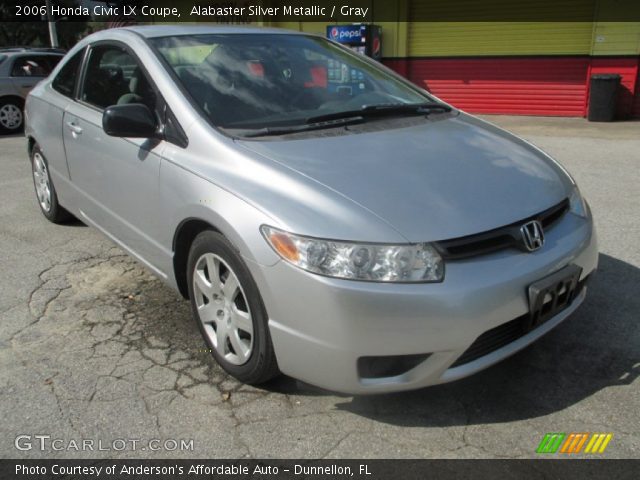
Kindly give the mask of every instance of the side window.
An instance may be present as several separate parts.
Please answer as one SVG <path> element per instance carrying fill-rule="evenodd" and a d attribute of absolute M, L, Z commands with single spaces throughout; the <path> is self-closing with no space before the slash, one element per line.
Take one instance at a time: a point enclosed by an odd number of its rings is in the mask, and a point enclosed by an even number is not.
<path fill-rule="evenodd" d="M 73 97 L 74 92 L 79 72 L 79 70 L 85 50 L 83 49 L 70 58 L 58 73 L 52 83 L 52 87 L 59 92 L 69 97 Z"/>
<path fill-rule="evenodd" d="M 156 98 L 154 90 L 146 75 L 140 67 L 137 60 L 124 48 L 112 45 L 101 45 L 91 49 L 87 65 L 85 77 L 81 95 L 81 99 L 85 102 L 101 109 L 118 104 L 142 103 L 155 110 Z"/>
<path fill-rule="evenodd" d="M 46 77 L 50 72 L 50 65 L 46 57 L 26 56 L 20 56 L 14 62 L 13 67 L 11 72 L 11 76 L 16 77 Z"/>

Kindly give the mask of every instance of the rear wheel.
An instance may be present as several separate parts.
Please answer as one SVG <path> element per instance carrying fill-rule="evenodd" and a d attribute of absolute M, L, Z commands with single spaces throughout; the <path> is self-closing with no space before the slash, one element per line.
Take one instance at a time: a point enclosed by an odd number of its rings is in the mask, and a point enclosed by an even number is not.
<path fill-rule="evenodd" d="M 4 100 L 0 100 L 0 131 L 7 133 L 17 133 L 21 131 L 24 125 L 23 104 L 22 102 L 16 99 L 8 99 Z"/>
<path fill-rule="evenodd" d="M 268 328 L 268 317 L 257 287 L 243 261 L 229 241 L 219 233 L 211 231 L 204 231 L 197 236 L 191 247 L 188 260 L 189 293 L 193 315 L 206 342 L 216 360 L 224 370 L 244 383 L 257 384 L 268 381 L 279 373 Z"/>
<path fill-rule="evenodd" d="M 51 179 L 47 162 L 38 145 L 35 145 L 32 150 L 31 157 L 33 179 L 37 200 L 40 208 L 44 216 L 50 221 L 54 223 L 62 223 L 72 218 L 71 214 L 59 205 L 57 195 Z"/>

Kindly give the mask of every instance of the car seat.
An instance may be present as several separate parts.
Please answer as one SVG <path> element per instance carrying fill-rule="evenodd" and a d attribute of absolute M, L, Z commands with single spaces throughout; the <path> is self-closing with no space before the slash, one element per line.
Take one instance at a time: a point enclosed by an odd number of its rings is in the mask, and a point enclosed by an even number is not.
<path fill-rule="evenodd" d="M 138 66 L 133 71 L 129 83 L 129 92 L 122 94 L 116 103 L 119 105 L 141 103 L 146 105 L 150 108 L 154 107 L 155 94 L 153 96 L 153 90 L 144 73 Z"/>

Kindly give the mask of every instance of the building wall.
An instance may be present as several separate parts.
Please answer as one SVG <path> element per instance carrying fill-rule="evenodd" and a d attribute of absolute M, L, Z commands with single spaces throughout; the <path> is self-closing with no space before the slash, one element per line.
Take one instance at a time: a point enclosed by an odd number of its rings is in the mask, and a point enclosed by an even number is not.
<path fill-rule="evenodd" d="M 598 73 L 619 73 L 622 77 L 616 114 L 622 118 L 637 114 L 636 99 L 640 92 L 636 91 L 640 53 L 640 22 L 599 22 L 598 18 L 611 18 L 611 12 L 638 8 L 640 3 L 633 0 L 568 0 L 561 2 L 546 0 L 524 0 L 508 5 L 502 0 L 488 0 L 482 3 L 482 9 L 511 8 L 509 16 L 526 18 L 536 9 L 543 9 L 558 18 L 584 19 L 584 21 L 548 22 L 507 21 L 501 22 L 412 22 L 407 25 L 407 55 L 384 59 L 387 64 L 434 94 L 470 112 L 582 116 L 587 113 L 590 75 Z M 409 18 L 440 18 L 454 3 L 443 0 L 411 0 Z M 466 16 L 474 16 L 473 5 L 467 4 Z M 455 8 L 465 8 L 465 1 L 455 2 Z"/>
<path fill-rule="evenodd" d="M 558 55 L 586 55 L 590 53 L 593 30 L 592 22 L 416 22 L 408 24 L 409 57 L 471 56 Z"/>
<path fill-rule="evenodd" d="M 640 22 L 610 22 L 611 16 L 623 12 L 638 19 L 640 0 L 486 0 L 361 0 L 370 4 L 374 14 L 373 22 L 383 25 L 383 51 L 384 63 L 442 99 L 470 112 L 575 116 L 583 116 L 587 113 L 590 75 L 598 73 L 619 73 L 622 77 L 617 108 L 618 117 L 640 116 L 640 88 L 638 83 L 640 56 Z M 324 34 L 326 23 L 288 23 L 280 26 L 316 33 Z M 507 10 L 509 21 L 485 21 L 488 11 L 494 11 Z M 525 21 L 540 12 L 548 12 L 550 18 L 567 18 L 572 21 Z M 409 21 L 405 22 L 376 22 L 376 13 L 381 18 L 390 19 L 390 11 Z M 456 11 L 463 11 L 465 19 L 477 17 L 478 21 L 439 21 L 456 17 Z M 437 21 L 423 21 L 432 18 Z"/>

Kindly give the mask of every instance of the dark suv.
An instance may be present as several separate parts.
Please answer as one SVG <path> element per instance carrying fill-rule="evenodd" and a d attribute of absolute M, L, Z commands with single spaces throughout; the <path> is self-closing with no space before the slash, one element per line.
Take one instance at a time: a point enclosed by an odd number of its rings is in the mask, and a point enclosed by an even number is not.
<path fill-rule="evenodd" d="M 38 48 L 4 48 L 0 49 L 0 133 L 11 133 L 21 131 L 24 123 L 23 109 L 24 105 L 24 100 L 29 92 L 38 82 L 47 77 L 64 55 L 64 51 L 56 49 Z"/>

